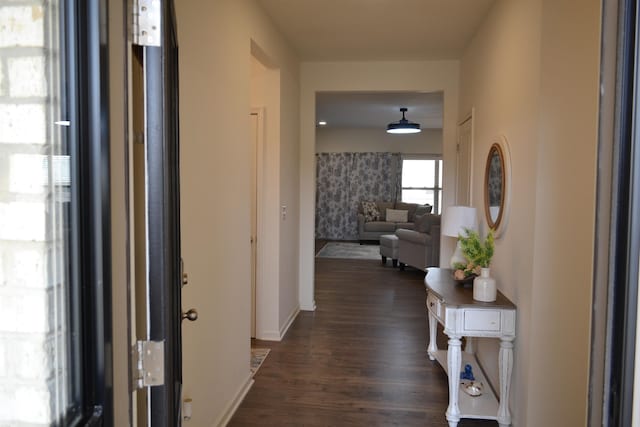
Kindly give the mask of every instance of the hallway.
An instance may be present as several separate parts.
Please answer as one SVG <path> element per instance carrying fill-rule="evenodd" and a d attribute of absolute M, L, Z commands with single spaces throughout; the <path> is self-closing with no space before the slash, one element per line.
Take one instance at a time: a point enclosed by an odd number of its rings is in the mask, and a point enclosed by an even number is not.
<path fill-rule="evenodd" d="M 372 260 L 349 260 L 316 258 L 316 295 L 317 311 L 301 312 L 282 342 L 255 341 L 253 346 L 271 348 L 270 353 L 255 377 L 255 383 L 231 421 L 230 426 L 274 425 L 281 426 L 446 426 L 447 384 L 444 371 L 427 357 L 427 326 L 423 274 L 416 270 L 400 271 Z M 495 426 L 496 422 L 464 420 L 458 426 Z"/>

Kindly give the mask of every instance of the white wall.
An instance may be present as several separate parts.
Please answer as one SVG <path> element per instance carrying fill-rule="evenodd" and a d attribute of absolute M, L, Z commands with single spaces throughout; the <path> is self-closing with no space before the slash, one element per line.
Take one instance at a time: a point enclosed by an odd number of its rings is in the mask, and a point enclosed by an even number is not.
<path fill-rule="evenodd" d="M 536 206 L 536 165 L 539 128 L 540 6 L 539 1 L 514 2 L 498 1 L 466 50 L 461 63 L 460 112 L 468 111 L 474 106 L 474 149 L 472 187 L 473 203 L 479 214 L 479 221 L 486 233 L 486 221 L 484 217 L 484 190 L 483 185 L 486 158 L 494 136 L 502 134 L 506 137 L 511 152 L 512 172 L 511 204 L 507 227 L 502 237 L 496 241 L 496 250 L 492 265 L 492 274 L 497 280 L 499 289 L 518 306 L 516 351 L 516 363 L 513 378 L 512 399 L 516 425 L 522 425 L 526 411 L 527 380 L 530 348 L 531 298 L 533 279 L 533 262 L 534 217 Z M 492 340 L 479 343 L 479 358 L 494 385 L 498 386 L 497 343 Z"/>
<path fill-rule="evenodd" d="M 261 58 L 270 65 L 271 61 L 261 49 L 252 42 L 250 93 L 251 97 L 250 105 L 252 109 L 257 108 L 261 115 L 259 122 L 260 146 L 257 150 L 258 169 L 256 173 L 258 187 L 257 214 L 257 225 L 256 296 L 256 339 L 279 339 L 279 251 L 269 250 L 278 246 L 280 239 L 280 222 L 279 218 L 280 182 L 280 69 L 275 67 L 269 68 L 260 62 L 257 57 Z"/>
<path fill-rule="evenodd" d="M 538 148 L 536 211 L 532 298 L 531 348 L 529 374 L 528 425 L 586 425 L 588 392 L 591 309 L 595 219 L 595 204 L 600 44 L 601 0 L 542 0 L 542 17 L 540 135 Z"/>
<path fill-rule="evenodd" d="M 424 129 L 419 134 L 394 135 L 386 133 L 384 126 L 380 129 L 364 128 L 326 128 L 320 127 L 316 129 L 316 152 L 389 152 L 411 154 L 425 154 L 442 155 L 442 129 Z"/>
<path fill-rule="evenodd" d="M 250 346 L 250 278 L 249 177 L 251 41 L 268 56 L 272 66 L 280 70 L 280 111 L 270 112 L 281 119 L 277 138 L 281 149 L 275 156 L 280 164 L 278 170 L 277 205 L 288 205 L 288 217 L 280 222 L 280 241 L 272 250 L 278 251 L 280 260 L 294 258 L 289 254 L 298 250 L 298 212 L 297 208 L 298 156 L 297 152 L 299 87 L 297 58 L 260 9 L 252 0 L 226 0 L 210 1 L 178 0 L 176 4 L 180 53 L 181 188 L 182 252 L 191 283 L 183 289 L 183 306 L 198 308 L 199 320 L 183 327 L 184 396 L 193 398 L 193 417 L 189 424 L 195 426 L 210 426 L 224 423 L 250 384 L 249 362 Z M 297 309 L 297 267 L 280 263 L 279 274 L 278 319 L 285 318 Z"/>
<path fill-rule="evenodd" d="M 465 52 L 461 63 L 460 113 L 474 109 L 474 149 L 473 204 L 483 213 L 483 182 L 485 161 L 493 137 L 502 133 L 507 139 L 511 150 L 512 184 L 509 223 L 501 239 L 497 240 L 491 274 L 497 279 L 499 289 L 517 305 L 518 311 L 512 405 L 515 426 L 586 425 L 592 259 L 594 234 L 596 121 L 597 117 L 599 1 L 502 1 L 496 3 Z M 494 384 L 498 385 L 497 344 L 492 340 L 479 342 L 479 357 Z"/>
<path fill-rule="evenodd" d="M 316 131 L 315 116 L 316 92 L 325 91 L 444 91 L 443 151 L 444 169 L 444 178 L 443 205 L 448 206 L 454 202 L 455 182 L 455 158 L 456 124 L 458 117 L 458 61 L 391 61 L 387 62 L 309 62 L 301 64 L 301 89 L 300 178 L 300 252 L 299 256 L 300 274 L 300 307 L 305 310 L 315 310 L 313 279 L 314 274 L 315 162 Z M 441 259 L 451 254 L 453 250 L 452 242 L 443 241 L 441 252 Z"/>

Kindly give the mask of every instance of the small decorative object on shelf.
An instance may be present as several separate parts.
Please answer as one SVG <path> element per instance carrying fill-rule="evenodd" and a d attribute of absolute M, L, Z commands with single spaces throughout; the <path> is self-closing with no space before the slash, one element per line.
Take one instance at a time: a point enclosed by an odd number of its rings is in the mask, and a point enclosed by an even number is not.
<path fill-rule="evenodd" d="M 497 291 L 495 279 L 491 278 L 489 268 L 494 251 L 494 230 L 490 229 L 485 240 L 481 241 L 480 235 L 477 231 L 469 229 L 465 229 L 466 236 L 459 235 L 459 241 L 464 255 L 476 273 L 476 269 L 480 268 L 480 275 L 474 279 L 474 285 L 473 298 L 478 301 L 487 302 L 496 301 Z"/>
<path fill-rule="evenodd" d="M 473 381 L 476 379 L 475 378 L 472 371 L 472 367 L 470 364 L 466 364 L 463 371 L 460 374 L 460 379 L 463 380 L 468 380 Z"/>
<path fill-rule="evenodd" d="M 462 390 L 472 397 L 476 397 L 481 395 L 483 390 L 483 384 L 482 382 L 474 381 L 465 381 L 461 384 Z"/>

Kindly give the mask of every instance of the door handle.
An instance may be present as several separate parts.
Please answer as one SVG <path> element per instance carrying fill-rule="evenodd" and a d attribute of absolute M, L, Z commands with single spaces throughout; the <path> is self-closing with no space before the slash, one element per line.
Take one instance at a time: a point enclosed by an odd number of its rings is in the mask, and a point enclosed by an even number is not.
<path fill-rule="evenodd" d="M 198 318 L 198 312 L 194 309 L 192 308 L 187 311 L 182 313 L 182 320 L 184 320 L 186 319 L 193 322 L 194 320 L 195 322 Z"/>

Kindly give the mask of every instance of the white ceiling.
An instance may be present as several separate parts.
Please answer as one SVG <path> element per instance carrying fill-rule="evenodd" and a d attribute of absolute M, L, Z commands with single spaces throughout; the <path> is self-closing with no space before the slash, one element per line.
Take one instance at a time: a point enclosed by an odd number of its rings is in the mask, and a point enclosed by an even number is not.
<path fill-rule="evenodd" d="M 484 19 L 495 0 L 257 0 L 297 53 L 301 61 L 433 60 L 444 59 L 458 59 Z M 408 107 L 407 119 L 421 124 L 423 128 L 442 128 L 442 94 L 404 93 L 328 93 L 317 95 L 317 120 L 327 120 L 329 127 L 382 127 L 401 118 L 400 107 Z"/>
<path fill-rule="evenodd" d="M 327 127 L 336 128 L 373 128 L 386 129 L 387 124 L 400 120 L 403 114 L 398 110 L 402 107 L 408 107 L 406 117 L 409 121 L 419 123 L 424 130 L 429 128 L 438 129 L 442 128 L 443 116 L 443 93 L 383 92 L 368 93 L 354 92 L 321 92 L 316 95 L 316 121 L 323 120 L 327 121 Z"/>
<path fill-rule="evenodd" d="M 494 0 L 257 0 L 303 61 L 336 60 L 409 60 L 454 59 L 459 58 L 463 50 L 485 17 Z"/>

